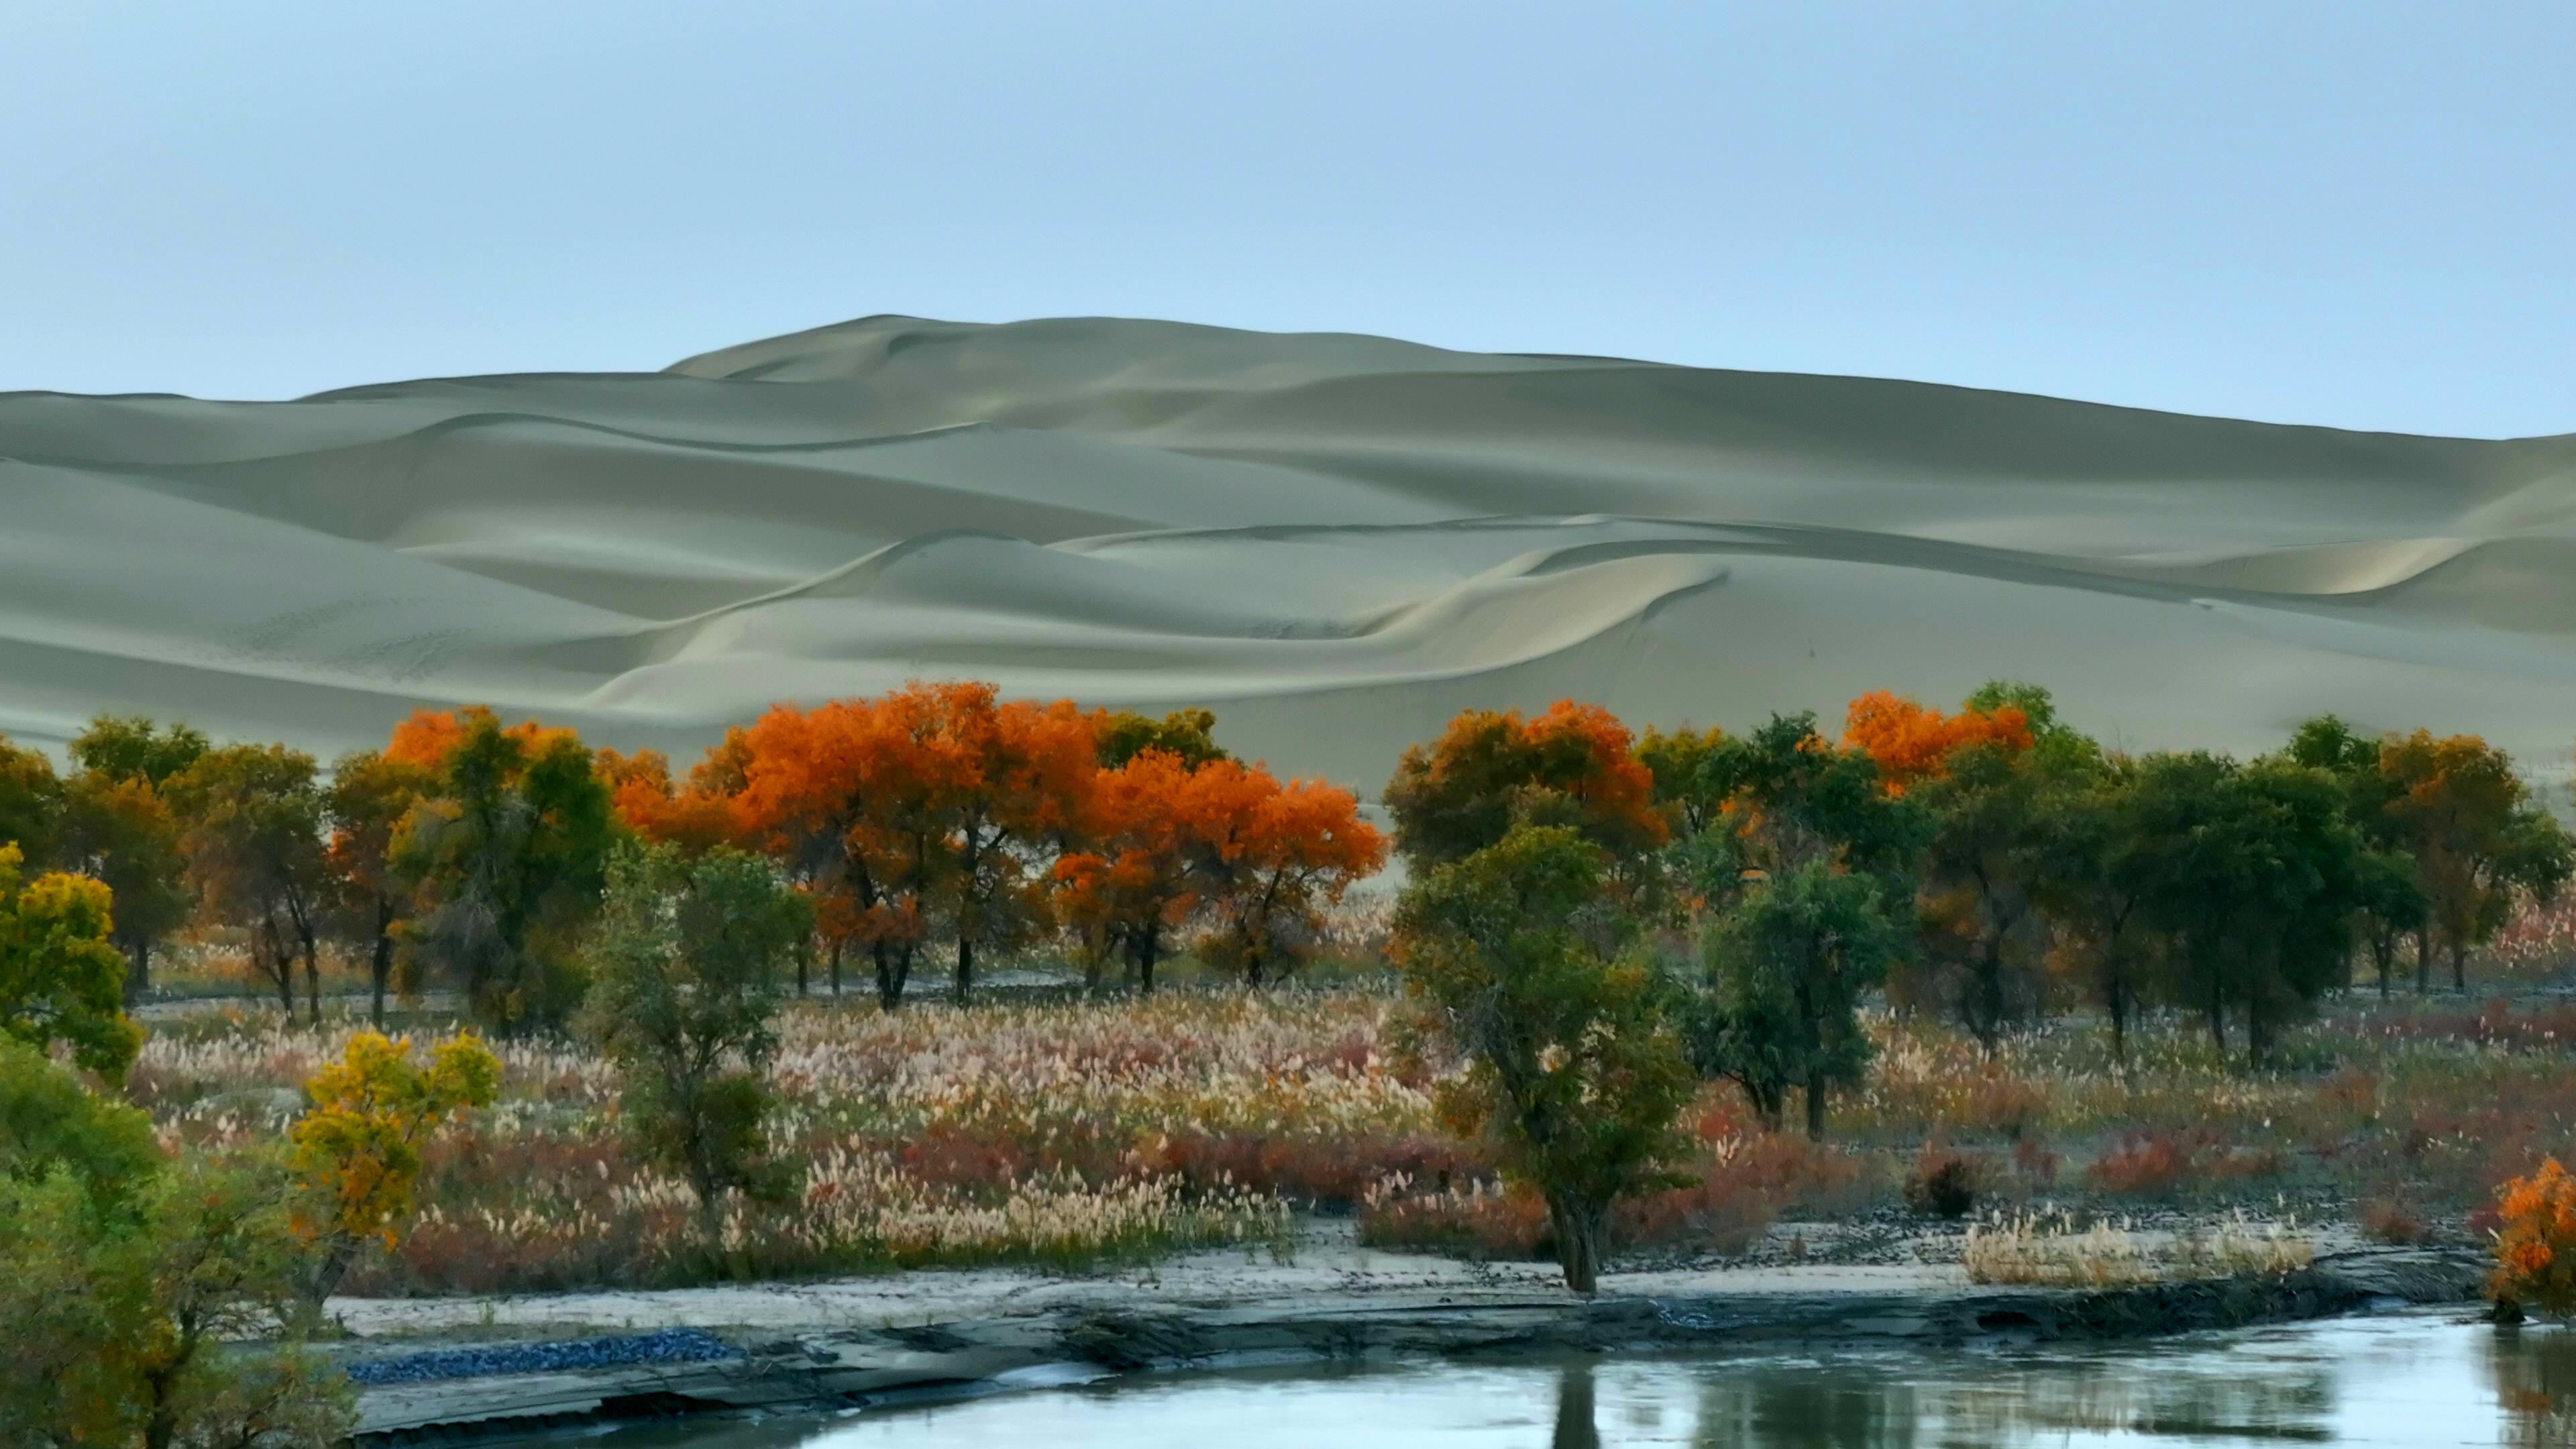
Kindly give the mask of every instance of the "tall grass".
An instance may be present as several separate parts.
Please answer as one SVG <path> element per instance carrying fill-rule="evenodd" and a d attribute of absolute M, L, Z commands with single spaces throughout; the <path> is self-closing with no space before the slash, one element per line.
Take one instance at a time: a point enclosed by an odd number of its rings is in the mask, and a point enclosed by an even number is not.
<path fill-rule="evenodd" d="M 2297 1231 L 2296 1221 L 2254 1224 L 2239 1211 L 2209 1226 L 2172 1233 L 2141 1232 L 2128 1222 L 2096 1221 L 2079 1229 L 2069 1214 L 2002 1216 L 1969 1228 L 1961 1260 L 1970 1279 L 1978 1283 L 2100 1288 L 2198 1279 L 2281 1275 L 2308 1267 L 2314 1260 L 2313 1244 Z"/>
<path fill-rule="evenodd" d="M 502 1042 L 502 1099 L 429 1145 L 421 1223 L 403 1249 L 359 1264 L 349 1290 L 376 1293 L 530 1290 L 1001 1262 L 1069 1265 L 1221 1243 L 1277 1243 L 1295 1211 L 1353 1214 L 1364 1242 L 1489 1255 L 1542 1252 L 1545 1214 L 1499 1182 L 1487 1146 L 1443 1131 L 1432 1103 L 1449 1065 L 1398 1050 L 1400 1002 L 1381 986 L 1239 991 L 879 1011 L 871 1005 L 802 1003 L 784 1013 L 768 1136 L 782 1167 L 774 1193 L 722 1203 L 720 1241 L 705 1241 L 689 1193 L 626 1150 L 616 1072 L 596 1055 L 562 1042 Z M 1931 1145 L 1971 1160 L 1978 1212 L 2049 1199 L 2115 1212 L 2146 1204 L 2220 1209 L 2295 1197 L 2308 1211 L 2371 1215 L 2420 1236 L 2465 1236 L 2494 1183 L 2576 1150 L 2576 1022 L 2557 1004 L 2378 1004 L 2365 997 L 2284 1042 L 2275 1069 L 2254 1074 L 2220 1060 L 2189 1022 L 2153 1019 L 2134 1030 L 2124 1065 L 2097 1026 L 2066 1021 L 2009 1036 L 1991 1055 L 1938 1022 L 1874 1015 L 1868 1078 L 1834 1105 L 1835 1141 L 1820 1147 L 1762 1130 L 1729 1087 L 1710 1087 L 1691 1119 L 1690 1183 L 1623 1206 L 1614 1232 L 1628 1247 L 1720 1254 L 1754 1243 L 1769 1224 L 1897 1211 L 1901 1185 Z M 292 1028 L 254 1007 L 210 1010 L 156 1027 L 128 1083 L 165 1138 L 228 1150 L 275 1140 L 300 1106 L 295 1086 L 342 1047 L 348 1028 Z"/>

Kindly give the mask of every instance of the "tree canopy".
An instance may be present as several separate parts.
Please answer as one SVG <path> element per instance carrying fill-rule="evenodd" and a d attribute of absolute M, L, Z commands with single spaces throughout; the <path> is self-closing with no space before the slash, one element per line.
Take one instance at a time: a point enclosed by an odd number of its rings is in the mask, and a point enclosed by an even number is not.
<path fill-rule="evenodd" d="M 755 1185 L 764 1150 L 762 1123 L 770 1096 L 762 1072 L 778 1047 L 773 1023 L 787 963 L 811 923 L 806 901 L 784 884 L 766 860 L 726 846 L 689 859 L 675 845 L 624 846 L 612 860 L 601 927 L 592 954 L 591 989 L 578 1025 L 621 1068 L 626 1118 L 644 1149 L 689 1181 L 711 1226 L 725 1192 Z"/>
<path fill-rule="evenodd" d="M 304 967 L 313 1021 L 320 1021 L 317 950 L 332 892 L 326 848 L 325 793 L 312 756 L 280 745 L 235 745 L 206 751 L 162 786 L 180 817 L 188 875 L 202 909 L 214 920 L 243 929 L 250 937 L 252 966 L 277 991 L 287 1017 L 294 1015 L 294 968 L 299 959 Z"/>
<path fill-rule="evenodd" d="M 589 751 L 572 732 L 525 724 L 504 727 L 488 709 L 417 715 L 396 732 L 385 756 L 434 771 L 433 789 L 406 813 L 392 843 L 392 867 L 414 892 L 414 912 L 402 925 L 400 939 L 414 964 L 458 983 L 478 1019 L 500 1030 L 514 1032 L 564 1023 L 580 1001 L 579 934 L 597 908 L 607 854 L 620 830 Z"/>
<path fill-rule="evenodd" d="M 97 881 L 60 872 L 25 879 L 18 845 L 0 843 L 0 1035 L 43 1049 L 62 1043 L 82 1068 L 119 1079 L 140 1048 L 143 1033 L 123 1012 L 124 961 L 111 942 L 111 892 Z"/>
<path fill-rule="evenodd" d="M 1673 1119 L 1693 1089 L 1680 1041 L 1659 1011 L 1656 973 L 1628 948 L 1633 924 L 1608 896 L 1604 854 L 1574 827 L 1520 825 L 1491 846 L 1434 868 L 1408 888 L 1398 909 L 1394 956 L 1412 994 L 1469 1057 L 1467 1077 L 1443 1093 L 1442 1114 L 1461 1131 L 1481 1133 L 1496 1144 L 1506 1172 L 1530 1184 L 1545 1200 L 1567 1286 L 1580 1293 L 1595 1292 L 1611 1208 L 1619 1198 L 1671 1179 L 1669 1165 L 1679 1154 Z"/>
<path fill-rule="evenodd" d="M 1661 846 L 1670 834 L 1651 769 L 1635 756 L 1629 730 L 1602 707 L 1565 700 L 1532 719 L 1513 711 L 1468 711 L 1454 718 L 1436 741 L 1407 749 L 1381 798 L 1396 824 L 1399 845 L 1416 871 L 1459 859 L 1499 842 L 1515 824 L 1564 825 L 1616 856 L 1634 856 Z"/>

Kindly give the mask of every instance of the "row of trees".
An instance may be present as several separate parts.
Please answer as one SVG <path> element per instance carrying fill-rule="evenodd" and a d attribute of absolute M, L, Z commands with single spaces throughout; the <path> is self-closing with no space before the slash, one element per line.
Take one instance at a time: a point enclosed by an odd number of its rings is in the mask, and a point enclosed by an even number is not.
<path fill-rule="evenodd" d="M 1256 985 L 1291 972 L 1319 943 L 1324 909 L 1385 862 L 1385 846 L 1348 791 L 1311 781 L 1285 781 L 1216 747 L 1211 713 L 1191 710 L 1159 719 L 998 698 L 990 684 L 947 682 L 803 709 L 781 705 L 728 737 L 679 783 L 657 756 L 604 760 L 620 814 L 648 836 L 692 851 L 723 843 L 768 855 L 810 896 L 836 991 L 845 954 L 866 955 L 883 1005 L 898 1007 L 924 949 L 944 941 L 954 953 L 953 985 L 961 1000 L 972 989 L 979 954 L 1025 947 L 1059 929 L 1068 932 L 1094 984 L 1122 957 L 1145 989 L 1176 942 Z"/>
<path fill-rule="evenodd" d="M 155 946 L 192 918 L 239 932 L 250 968 L 294 1015 L 299 970 L 318 1019 L 320 950 L 334 942 L 369 962 L 377 1020 L 389 988 L 444 984 L 461 991 L 475 1017 L 503 1031 L 568 1024 L 586 991 L 586 955 L 618 842 L 639 837 L 694 859 L 719 850 L 754 857 L 805 900 L 809 923 L 794 955 L 800 992 L 821 960 L 837 992 L 845 957 L 866 957 L 882 1004 L 898 1008 L 924 952 L 947 947 L 959 1000 L 973 991 L 979 960 L 1065 932 L 1096 983 L 1121 959 L 1148 990 L 1157 964 L 1179 944 L 1258 985 L 1288 973 L 1317 946 L 1327 906 L 1383 863 L 1386 848 L 1347 790 L 1278 778 L 1215 747 L 1204 710 L 1153 718 L 998 698 L 992 685 L 948 682 L 804 709 L 783 706 L 732 732 L 681 780 L 659 754 L 592 750 L 571 731 L 470 710 L 416 713 L 378 750 L 345 755 L 330 768 L 282 744 L 215 745 L 190 727 L 102 717 L 71 744 L 72 773 L 0 739 L 0 841 L 14 844 L 24 865 L 108 887 L 128 1000 L 148 987 Z"/>
<path fill-rule="evenodd" d="M 1393 955 L 1419 999 L 1472 1064 L 1447 1103 L 1457 1125 L 1493 1135 L 1508 1167 L 1543 1193 L 1571 1284 L 1588 1290 L 1612 1202 L 1656 1183 L 1678 1155 L 1673 1117 L 1701 1079 L 1731 1079 L 1775 1125 L 1796 1092 L 1811 1136 L 1823 1135 L 1831 1094 L 1859 1080 L 1871 1051 L 1858 1011 L 1868 997 L 1950 1015 L 1990 1048 L 2012 1024 L 2076 998 L 2104 1011 L 2118 1052 L 2140 1007 L 2159 1003 L 2195 1012 L 2223 1052 L 2240 1025 L 2248 1062 L 2261 1066 L 2286 1025 L 2369 961 L 2384 994 L 2409 937 L 2424 990 L 2437 946 L 2464 985 L 2466 954 L 2498 928 L 2518 899 L 2551 897 L 2576 866 L 2568 835 L 2534 800 L 2504 754 L 2472 736 L 2365 736 L 2330 716 L 2308 721 L 2282 750 L 2247 762 L 2206 752 L 2110 753 L 2059 720 L 2044 689 L 1999 681 L 1948 713 L 1880 692 L 1853 701 L 1838 741 L 1807 715 L 1776 717 L 1748 734 L 1630 732 L 1604 710 L 1567 701 L 1536 717 L 1474 711 L 1404 757 L 1384 796 L 1413 876 L 1399 907 Z"/>

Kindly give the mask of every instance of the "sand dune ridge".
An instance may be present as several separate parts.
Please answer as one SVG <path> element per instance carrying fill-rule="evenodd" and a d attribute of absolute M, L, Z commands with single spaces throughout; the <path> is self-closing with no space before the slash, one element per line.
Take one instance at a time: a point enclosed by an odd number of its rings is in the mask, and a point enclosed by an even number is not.
<path fill-rule="evenodd" d="M 913 676 L 984 675 L 1015 691 L 1153 708 L 1211 704 L 1230 743 L 1282 766 L 1373 787 L 1401 747 L 1462 706 L 1595 697 L 1639 721 L 1750 724 L 1772 708 L 1824 708 L 1875 686 L 1946 700 L 1999 673 L 2052 683 L 2078 721 L 2130 743 L 2265 748 L 2300 715 L 2331 707 L 2364 723 L 2482 729 L 2526 755 L 2563 756 L 2576 666 L 2576 436 L 2489 442 L 2273 426 L 1912 383 L 1700 370 L 1614 359 L 1469 354 L 1345 334 L 1273 335 L 1108 318 L 977 325 L 880 316 L 703 354 L 657 374 L 525 375 L 368 385 L 281 404 L 25 393 L 0 396 L 0 730 L 54 744 L 98 708 L 186 715 L 218 733 L 287 739 L 327 752 L 371 742 L 415 704 L 478 701 L 573 722 L 609 741 L 690 751 L 774 700 L 874 691 Z"/>

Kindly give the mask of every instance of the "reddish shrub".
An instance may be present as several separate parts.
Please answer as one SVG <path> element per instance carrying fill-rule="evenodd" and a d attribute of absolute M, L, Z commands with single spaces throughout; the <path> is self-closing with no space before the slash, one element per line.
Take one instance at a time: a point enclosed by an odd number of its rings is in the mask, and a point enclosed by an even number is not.
<path fill-rule="evenodd" d="M 2172 1132 L 2130 1133 L 2117 1148 L 2092 1162 L 2084 1172 L 2088 1184 L 2100 1191 L 2119 1196 L 2172 1197 L 2193 1174 L 2193 1154 L 2189 1145 Z"/>
<path fill-rule="evenodd" d="M 924 1135 L 900 1148 L 898 1157 L 908 1174 L 929 1182 L 961 1188 L 1004 1189 L 1026 1176 L 1032 1165 L 1011 1143 L 976 1137 L 948 1124 L 934 1124 Z"/>
<path fill-rule="evenodd" d="M 2285 1170 L 2287 1160 L 2278 1149 L 2266 1148 L 2232 1148 L 2204 1154 L 2197 1162 L 2198 1172 L 2211 1182 L 2240 1182 L 2275 1176 Z"/>
<path fill-rule="evenodd" d="M 2045 1190 L 2055 1184 L 2062 1161 L 2059 1154 L 2047 1148 L 2035 1138 L 2026 1137 L 2014 1143 L 2014 1162 L 2017 1173 L 2031 1188 Z"/>
<path fill-rule="evenodd" d="M 2367 1203 L 2360 1213 L 2360 1225 L 2365 1235 L 2378 1242 L 2394 1246 L 2420 1245 L 2432 1241 L 2433 1233 L 2427 1221 L 2408 1204 L 2394 1197 L 2383 1196 Z"/>
<path fill-rule="evenodd" d="M 1956 1219 L 1971 1211 L 1988 1178 L 1983 1163 L 1941 1145 L 1927 1145 L 1918 1155 L 1902 1186 L 1901 1196 L 1908 1209 L 1920 1215 Z"/>
<path fill-rule="evenodd" d="M 1368 1201 L 1362 1208 L 1357 1234 L 1362 1245 L 1497 1258 L 1534 1258 L 1548 1256 L 1552 1248 L 1545 1206 L 1536 1194 L 1523 1188 L 1492 1189 L 1480 1184 L 1462 1192 L 1386 1197 Z"/>
<path fill-rule="evenodd" d="M 1195 1190 L 1208 1190 L 1225 1183 L 1342 1210 L 1359 1204 L 1374 1185 L 1400 1173 L 1428 1192 L 1492 1177 L 1491 1165 L 1466 1145 L 1447 1138 L 1423 1136 L 1361 1140 L 1308 1138 L 1282 1139 L 1232 1135 L 1179 1134 L 1132 1158 L 1134 1165 L 1151 1173 L 1177 1175 Z"/>

